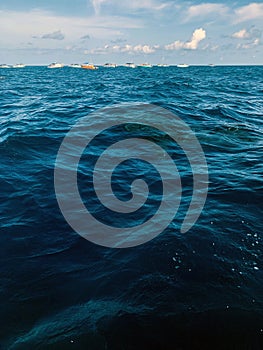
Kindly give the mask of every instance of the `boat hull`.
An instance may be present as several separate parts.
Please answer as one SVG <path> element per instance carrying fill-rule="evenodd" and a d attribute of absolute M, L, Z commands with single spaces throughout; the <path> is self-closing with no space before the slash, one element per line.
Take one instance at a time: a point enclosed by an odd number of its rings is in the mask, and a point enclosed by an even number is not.
<path fill-rule="evenodd" d="M 82 70 L 83 69 L 90 70 L 96 70 L 99 69 L 95 66 L 91 64 L 86 64 L 88 65 L 85 64 L 83 65 L 81 65 Z"/>

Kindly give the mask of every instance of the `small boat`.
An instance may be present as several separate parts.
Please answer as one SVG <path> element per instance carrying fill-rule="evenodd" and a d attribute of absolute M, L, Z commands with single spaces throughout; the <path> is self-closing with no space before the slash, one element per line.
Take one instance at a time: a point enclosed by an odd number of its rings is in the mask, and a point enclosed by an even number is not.
<path fill-rule="evenodd" d="M 95 70 L 99 68 L 94 65 L 90 63 L 84 63 L 86 64 L 82 64 L 81 67 L 81 68 L 91 70 Z"/>
<path fill-rule="evenodd" d="M 117 66 L 117 64 L 111 63 L 106 63 L 105 62 L 104 67 L 109 68 L 116 68 Z"/>
<path fill-rule="evenodd" d="M 215 67 L 215 65 L 213 64 L 209 64 L 209 67 Z"/>
<path fill-rule="evenodd" d="M 157 64 L 157 67 L 169 67 L 169 65 L 165 64 Z"/>
<path fill-rule="evenodd" d="M 136 68 L 137 67 L 134 63 L 130 62 L 127 63 L 126 62 L 124 66 L 130 68 Z"/>
<path fill-rule="evenodd" d="M 154 66 L 152 64 L 146 63 L 142 63 L 144 64 L 139 64 L 138 67 L 147 68 L 151 68 Z"/>
<path fill-rule="evenodd" d="M 62 68 L 65 66 L 61 63 L 55 63 L 57 62 L 53 63 L 52 63 L 48 65 L 48 68 L 54 69 L 55 68 Z"/>
<path fill-rule="evenodd" d="M 147 68 L 152 68 L 153 66 L 153 65 L 148 63 L 145 63 L 138 65 L 138 67 Z"/>
<path fill-rule="evenodd" d="M 11 66 L 6 64 L 2 64 L 1 63 L 0 68 L 11 68 Z"/>
<path fill-rule="evenodd" d="M 24 64 L 20 63 L 18 64 L 12 65 L 12 68 L 23 68 L 26 66 Z"/>
<path fill-rule="evenodd" d="M 67 67 L 74 68 L 81 68 L 83 67 L 79 64 L 71 64 Z"/>
<path fill-rule="evenodd" d="M 186 68 L 190 66 L 187 64 L 178 64 L 177 67 L 180 68 Z"/>

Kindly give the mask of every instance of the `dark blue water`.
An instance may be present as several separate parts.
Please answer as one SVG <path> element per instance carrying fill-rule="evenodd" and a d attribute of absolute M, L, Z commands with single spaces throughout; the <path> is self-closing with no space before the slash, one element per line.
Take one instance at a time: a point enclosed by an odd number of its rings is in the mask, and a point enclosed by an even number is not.
<path fill-rule="evenodd" d="M 1 158 L 0 315 L 0 348 L 9 350 L 48 349 L 110 349 L 263 349 L 263 221 L 263 67 L 208 67 L 133 69 L 122 68 L 88 71 L 66 68 L 51 71 L 43 67 L 31 67 L 0 71 L 0 154 Z M 60 211 L 56 200 L 53 181 L 56 155 L 63 138 L 76 121 L 94 111 L 107 105 L 124 102 L 139 102 L 154 103 L 176 114 L 194 130 L 204 150 L 208 162 L 210 183 L 206 205 L 196 225 L 187 234 L 181 234 L 179 225 L 175 221 L 157 238 L 141 246 L 125 249 L 115 249 L 98 246 L 82 238 L 67 224 Z M 184 185 L 190 189 L 192 182 L 187 180 L 186 170 Z"/>

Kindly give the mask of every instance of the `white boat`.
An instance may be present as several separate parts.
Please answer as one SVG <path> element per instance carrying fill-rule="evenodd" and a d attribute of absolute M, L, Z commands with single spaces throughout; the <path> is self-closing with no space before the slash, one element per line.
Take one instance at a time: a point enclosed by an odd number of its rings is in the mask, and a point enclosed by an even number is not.
<path fill-rule="evenodd" d="M 70 64 L 69 67 L 74 68 L 82 68 L 81 65 L 82 64 Z"/>
<path fill-rule="evenodd" d="M 145 63 L 138 65 L 138 67 L 147 68 L 152 68 L 153 66 L 153 65 L 148 63 Z"/>
<path fill-rule="evenodd" d="M 178 64 L 177 67 L 180 68 L 186 68 L 190 66 L 187 64 Z"/>
<path fill-rule="evenodd" d="M 24 64 L 20 63 L 18 64 L 12 65 L 12 68 L 23 68 L 26 66 Z"/>
<path fill-rule="evenodd" d="M 55 63 L 57 62 L 53 63 L 52 62 L 49 66 L 48 64 L 48 68 L 62 68 L 65 66 L 61 63 Z"/>
<path fill-rule="evenodd" d="M 11 68 L 11 66 L 6 64 L 2 64 L 1 63 L 0 68 Z"/>
<path fill-rule="evenodd" d="M 116 68 L 117 66 L 117 64 L 113 63 L 106 63 L 105 62 L 104 67 L 109 68 Z"/>
<path fill-rule="evenodd" d="M 157 64 L 157 67 L 169 67 L 169 65 L 165 64 Z"/>
<path fill-rule="evenodd" d="M 136 68 L 137 67 L 134 63 L 130 62 L 127 63 L 126 62 L 124 66 L 130 68 Z"/>

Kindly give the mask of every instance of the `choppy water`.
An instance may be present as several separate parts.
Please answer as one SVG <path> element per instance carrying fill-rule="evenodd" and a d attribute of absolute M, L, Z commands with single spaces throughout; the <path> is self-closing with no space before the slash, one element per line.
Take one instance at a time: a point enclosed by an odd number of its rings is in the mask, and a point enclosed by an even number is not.
<path fill-rule="evenodd" d="M 263 67 L 256 67 L 208 67 L 133 69 L 122 68 L 87 71 L 67 68 L 52 70 L 42 67 L 28 67 L 24 69 L 1 70 L 0 89 L 1 220 L 0 253 L 0 309 L 1 315 L 0 340 L 1 348 L 13 350 L 44 349 L 209 349 L 263 349 L 263 260 L 262 256 L 263 178 Z M 106 105 L 123 102 L 142 102 L 158 104 L 176 114 L 194 130 L 205 152 L 209 169 L 209 192 L 205 207 L 196 225 L 186 234 L 181 234 L 177 222 L 172 223 L 161 235 L 144 245 L 127 249 L 113 249 L 97 246 L 83 239 L 68 226 L 59 210 L 55 195 L 53 181 L 56 154 L 65 135 L 78 119 Z M 191 188 L 186 169 L 184 186 Z"/>

